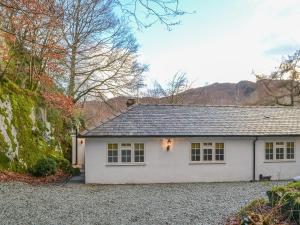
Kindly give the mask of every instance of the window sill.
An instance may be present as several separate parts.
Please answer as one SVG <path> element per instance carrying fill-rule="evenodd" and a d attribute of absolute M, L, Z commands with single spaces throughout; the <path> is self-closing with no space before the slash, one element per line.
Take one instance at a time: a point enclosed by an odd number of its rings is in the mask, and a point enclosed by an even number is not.
<path fill-rule="evenodd" d="M 270 161 L 265 160 L 264 163 L 289 163 L 293 162 L 293 163 L 297 161 L 295 160 L 268 160 Z"/>
<path fill-rule="evenodd" d="M 143 163 L 107 163 L 104 165 L 109 166 L 144 166 L 147 164 Z"/>
<path fill-rule="evenodd" d="M 189 162 L 189 165 L 198 165 L 213 164 L 226 164 L 226 162 L 224 161 L 216 162 L 218 161 L 210 161 L 206 162 L 200 161 L 202 162 Z"/>

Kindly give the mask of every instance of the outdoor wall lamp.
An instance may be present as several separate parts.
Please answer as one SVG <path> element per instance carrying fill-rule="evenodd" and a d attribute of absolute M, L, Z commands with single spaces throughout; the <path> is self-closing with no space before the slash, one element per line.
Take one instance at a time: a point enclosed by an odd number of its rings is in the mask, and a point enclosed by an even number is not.
<path fill-rule="evenodd" d="M 171 147 L 172 142 L 170 138 L 167 140 L 167 149 L 165 150 L 169 151 Z"/>

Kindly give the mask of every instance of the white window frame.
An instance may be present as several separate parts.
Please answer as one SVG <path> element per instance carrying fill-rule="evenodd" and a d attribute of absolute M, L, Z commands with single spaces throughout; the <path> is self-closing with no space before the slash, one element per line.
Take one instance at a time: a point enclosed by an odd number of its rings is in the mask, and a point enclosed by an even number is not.
<path fill-rule="evenodd" d="M 135 163 L 141 164 L 145 163 L 145 143 L 139 142 L 135 142 L 134 144 L 133 142 L 132 149 L 132 158 L 133 156 L 132 160 L 134 164 Z M 140 144 L 138 145 L 143 144 L 144 146 L 144 150 L 143 148 L 144 154 L 143 156 L 144 160 L 143 162 L 135 162 L 135 144 Z M 140 152 L 140 149 L 139 150 Z"/>
<path fill-rule="evenodd" d="M 263 148 L 264 156 L 264 163 L 272 163 L 289 162 L 296 162 L 296 141 L 294 140 L 289 140 L 285 141 L 279 140 L 272 140 L 268 141 L 265 141 L 264 144 Z M 294 158 L 292 159 L 287 159 L 287 143 L 290 143 L 288 142 L 293 142 L 294 144 Z M 273 159 L 266 159 L 266 144 L 269 143 L 273 143 Z M 276 156 L 276 149 L 283 147 L 283 159 L 277 159 Z M 283 143 L 283 145 L 279 145 L 276 143 Z"/>
<path fill-rule="evenodd" d="M 134 166 L 145 165 L 146 157 L 146 144 L 143 142 L 128 142 L 130 141 L 117 142 L 111 141 L 113 142 L 107 142 L 106 145 L 106 166 Z M 108 145 L 110 144 L 117 144 L 118 146 L 118 162 L 108 162 Z M 134 153 L 134 144 L 143 144 L 144 146 L 144 162 L 135 162 Z M 122 150 L 131 150 L 131 162 L 122 162 Z M 122 144 L 131 144 L 131 146 L 122 146 Z"/>
<path fill-rule="evenodd" d="M 191 143 L 190 144 L 190 161 L 194 163 L 201 162 L 203 160 L 202 157 L 202 143 L 200 142 L 193 142 Z M 192 158 L 192 150 L 197 148 L 192 148 L 193 143 L 194 144 L 198 144 L 200 145 L 199 147 L 200 153 L 199 155 L 200 159 L 198 160 L 193 161 Z"/>
<path fill-rule="evenodd" d="M 270 141 L 269 142 L 265 142 L 264 145 L 264 160 L 267 161 L 274 161 L 275 153 L 274 155 L 275 150 L 274 146 L 274 142 Z M 268 153 L 269 157 L 269 159 L 266 158 L 266 154 L 267 156 L 266 152 L 267 148 L 266 149 L 267 145 L 267 144 L 271 144 L 272 142 L 272 154 Z M 272 159 L 270 159 L 270 156 L 272 156 Z M 268 150 L 271 150 L 269 147 Z"/>
<path fill-rule="evenodd" d="M 215 142 L 214 145 L 214 160 L 218 162 L 220 161 L 221 162 L 225 161 L 225 143 L 223 142 Z M 217 156 L 216 152 L 217 148 L 216 149 L 216 144 L 223 144 L 223 160 L 217 160 L 216 157 Z M 218 148 L 218 150 L 221 150 L 221 148 Z M 220 156 L 221 156 L 221 154 L 217 154 Z"/>
<path fill-rule="evenodd" d="M 119 158 L 120 158 L 119 153 L 119 147 L 118 143 L 111 143 L 107 143 L 106 148 L 106 163 L 109 164 L 115 164 L 119 162 Z M 108 158 L 110 157 L 108 156 L 109 146 L 108 148 L 109 144 L 113 145 L 116 144 L 117 144 L 117 160 L 118 162 L 109 162 Z"/>
<path fill-rule="evenodd" d="M 133 155 L 132 152 L 133 148 L 132 150 L 132 143 L 128 143 L 124 142 L 125 143 L 121 143 L 119 149 L 119 158 L 118 163 L 125 164 L 131 164 L 133 160 L 132 155 Z M 130 152 L 130 157 L 131 161 L 129 162 L 122 162 L 122 151 L 126 151 L 129 150 Z M 130 144 L 130 146 L 122 146 L 122 144 Z"/>
<path fill-rule="evenodd" d="M 296 142 L 292 141 L 287 141 L 285 144 L 286 150 L 285 154 L 286 160 L 291 160 L 296 160 L 295 153 L 296 155 Z M 293 158 L 290 158 L 288 159 L 287 154 L 288 156 L 288 151 L 287 153 L 288 147 L 288 143 L 293 143 Z M 289 154 L 291 154 L 290 152 Z"/>
<path fill-rule="evenodd" d="M 205 162 L 210 162 L 214 161 L 215 157 L 215 143 L 211 142 L 204 142 L 203 145 L 202 154 L 204 163 Z M 204 156 L 205 156 L 204 154 L 204 150 L 211 150 L 211 154 L 206 154 L 207 158 L 209 157 L 207 156 L 211 156 L 211 160 L 206 159 L 205 161 Z M 209 144 L 211 145 L 206 145 Z"/>
<path fill-rule="evenodd" d="M 190 165 L 199 164 L 226 164 L 226 142 L 224 141 L 218 141 L 204 140 L 200 141 L 194 140 L 196 141 L 191 141 L 189 144 L 189 163 Z M 192 161 L 192 144 L 195 143 L 200 143 L 200 161 Z M 212 148 L 211 146 L 212 152 L 212 160 L 210 160 L 204 161 L 204 143 L 212 143 Z M 223 143 L 224 145 L 224 160 L 216 160 L 216 147 L 215 149 L 216 143 Z"/>

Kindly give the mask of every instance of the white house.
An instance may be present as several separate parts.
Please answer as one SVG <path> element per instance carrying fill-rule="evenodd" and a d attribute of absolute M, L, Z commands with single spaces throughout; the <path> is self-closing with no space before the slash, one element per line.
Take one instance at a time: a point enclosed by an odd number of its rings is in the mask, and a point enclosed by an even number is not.
<path fill-rule="evenodd" d="M 274 180 L 281 179 L 289 179 L 300 174 L 300 107 L 267 107 L 255 106 L 251 107 L 229 106 L 148 105 L 134 105 L 124 112 L 79 135 L 78 148 L 83 149 L 81 154 L 85 153 L 85 183 L 117 184 L 132 183 L 155 183 L 243 181 L 258 180 L 260 175 L 269 176 Z"/>

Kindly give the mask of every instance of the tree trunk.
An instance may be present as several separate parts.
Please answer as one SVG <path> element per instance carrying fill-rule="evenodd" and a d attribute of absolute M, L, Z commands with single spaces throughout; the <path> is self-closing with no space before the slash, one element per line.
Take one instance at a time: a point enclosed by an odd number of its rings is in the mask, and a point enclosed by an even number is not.
<path fill-rule="evenodd" d="M 76 69 L 76 61 L 77 47 L 75 46 L 72 47 L 71 55 L 70 70 L 70 74 L 68 90 L 68 95 L 74 98 L 75 85 Z"/>

